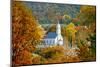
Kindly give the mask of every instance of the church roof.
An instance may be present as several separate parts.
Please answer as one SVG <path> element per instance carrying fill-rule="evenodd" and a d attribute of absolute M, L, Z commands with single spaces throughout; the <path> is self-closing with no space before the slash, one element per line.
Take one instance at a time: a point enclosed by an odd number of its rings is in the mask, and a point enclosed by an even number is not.
<path fill-rule="evenodd" d="M 45 38 L 45 39 L 50 38 L 56 38 L 57 35 L 56 32 L 49 32 Z"/>

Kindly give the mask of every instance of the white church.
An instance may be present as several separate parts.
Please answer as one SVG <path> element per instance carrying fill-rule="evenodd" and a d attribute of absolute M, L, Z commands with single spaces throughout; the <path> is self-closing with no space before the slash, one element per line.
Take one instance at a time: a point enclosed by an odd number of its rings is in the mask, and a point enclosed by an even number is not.
<path fill-rule="evenodd" d="M 59 23 L 59 20 L 56 26 L 56 32 L 49 32 L 44 39 L 44 41 L 45 45 L 52 46 L 59 45 L 63 45 L 63 38 L 61 34 L 61 27 Z"/>

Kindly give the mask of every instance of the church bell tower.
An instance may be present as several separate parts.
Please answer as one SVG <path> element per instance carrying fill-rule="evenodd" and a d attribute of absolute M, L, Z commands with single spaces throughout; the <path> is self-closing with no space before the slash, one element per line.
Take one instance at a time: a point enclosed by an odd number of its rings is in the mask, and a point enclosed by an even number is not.
<path fill-rule="evenodd" d="M 59 20 L 56 27 L 57 40 L 57 44 L 59 45 L 63 45 L 63 39 L 61 33 L 61 27 L 59 23 Z"/>
<path fill-rule="evenodd" d="M 57 35 L 61 35 L 61 28 L 59 22 L 59 20 L 57 24 L 56 31 Z"/>

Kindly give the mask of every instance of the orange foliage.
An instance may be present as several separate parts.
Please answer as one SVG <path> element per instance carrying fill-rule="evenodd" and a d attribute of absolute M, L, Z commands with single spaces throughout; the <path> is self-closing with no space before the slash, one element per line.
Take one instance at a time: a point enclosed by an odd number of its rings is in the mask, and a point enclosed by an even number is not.
<path fill-rule="evenodd" d="M 41 62 L 41 57 L 39 56 L 34 57 L 33 55 L 33 61 L 32 59 L 33 64 L 40 64 Z"/>
<path fill-rule="evenodd" d="M 13 55 L 13 60 L 12 60 L 15 65 L 17 64 L 19 65 L 28 64 L 32 64 L 32 53 L 35 49 L 35 45 L 43 38 L 45 33 L 43 28 L 41 27 L 33 16 L 31 10 L 26 7 L 23 3 L 17 1 L 13 1 L 12 8 L 12 49 L 13 53 L 12 57 Z"/>
<path fill-rule="evenodd" d="M 86 45 L 84 45 L 80 47 L 80 51 L 78 52 L 80 52 L 79 56 L 82 61 L 91 61 L 95 60 L 95 56 L 92 56 L 91 49 Z"/>
<path fill-rule="evenodd" d="M 13 66 L 14 64 L 17 65 L 23 65 L 32 64 L 32 54 L 26 50 L 20 50 L 20 52 L 17 52 L 15 56 L 13 56 Z"/>

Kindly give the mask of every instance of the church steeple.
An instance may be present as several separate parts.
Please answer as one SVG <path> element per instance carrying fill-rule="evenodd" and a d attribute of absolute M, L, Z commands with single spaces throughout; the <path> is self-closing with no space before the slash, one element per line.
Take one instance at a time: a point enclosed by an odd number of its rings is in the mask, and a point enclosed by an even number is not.
<path fill-rule="evenodd" d="M 57 22 L 56 31 L 57 35 L 61 35 L 61 28 L 59 22 L 60 21 Z"/>

